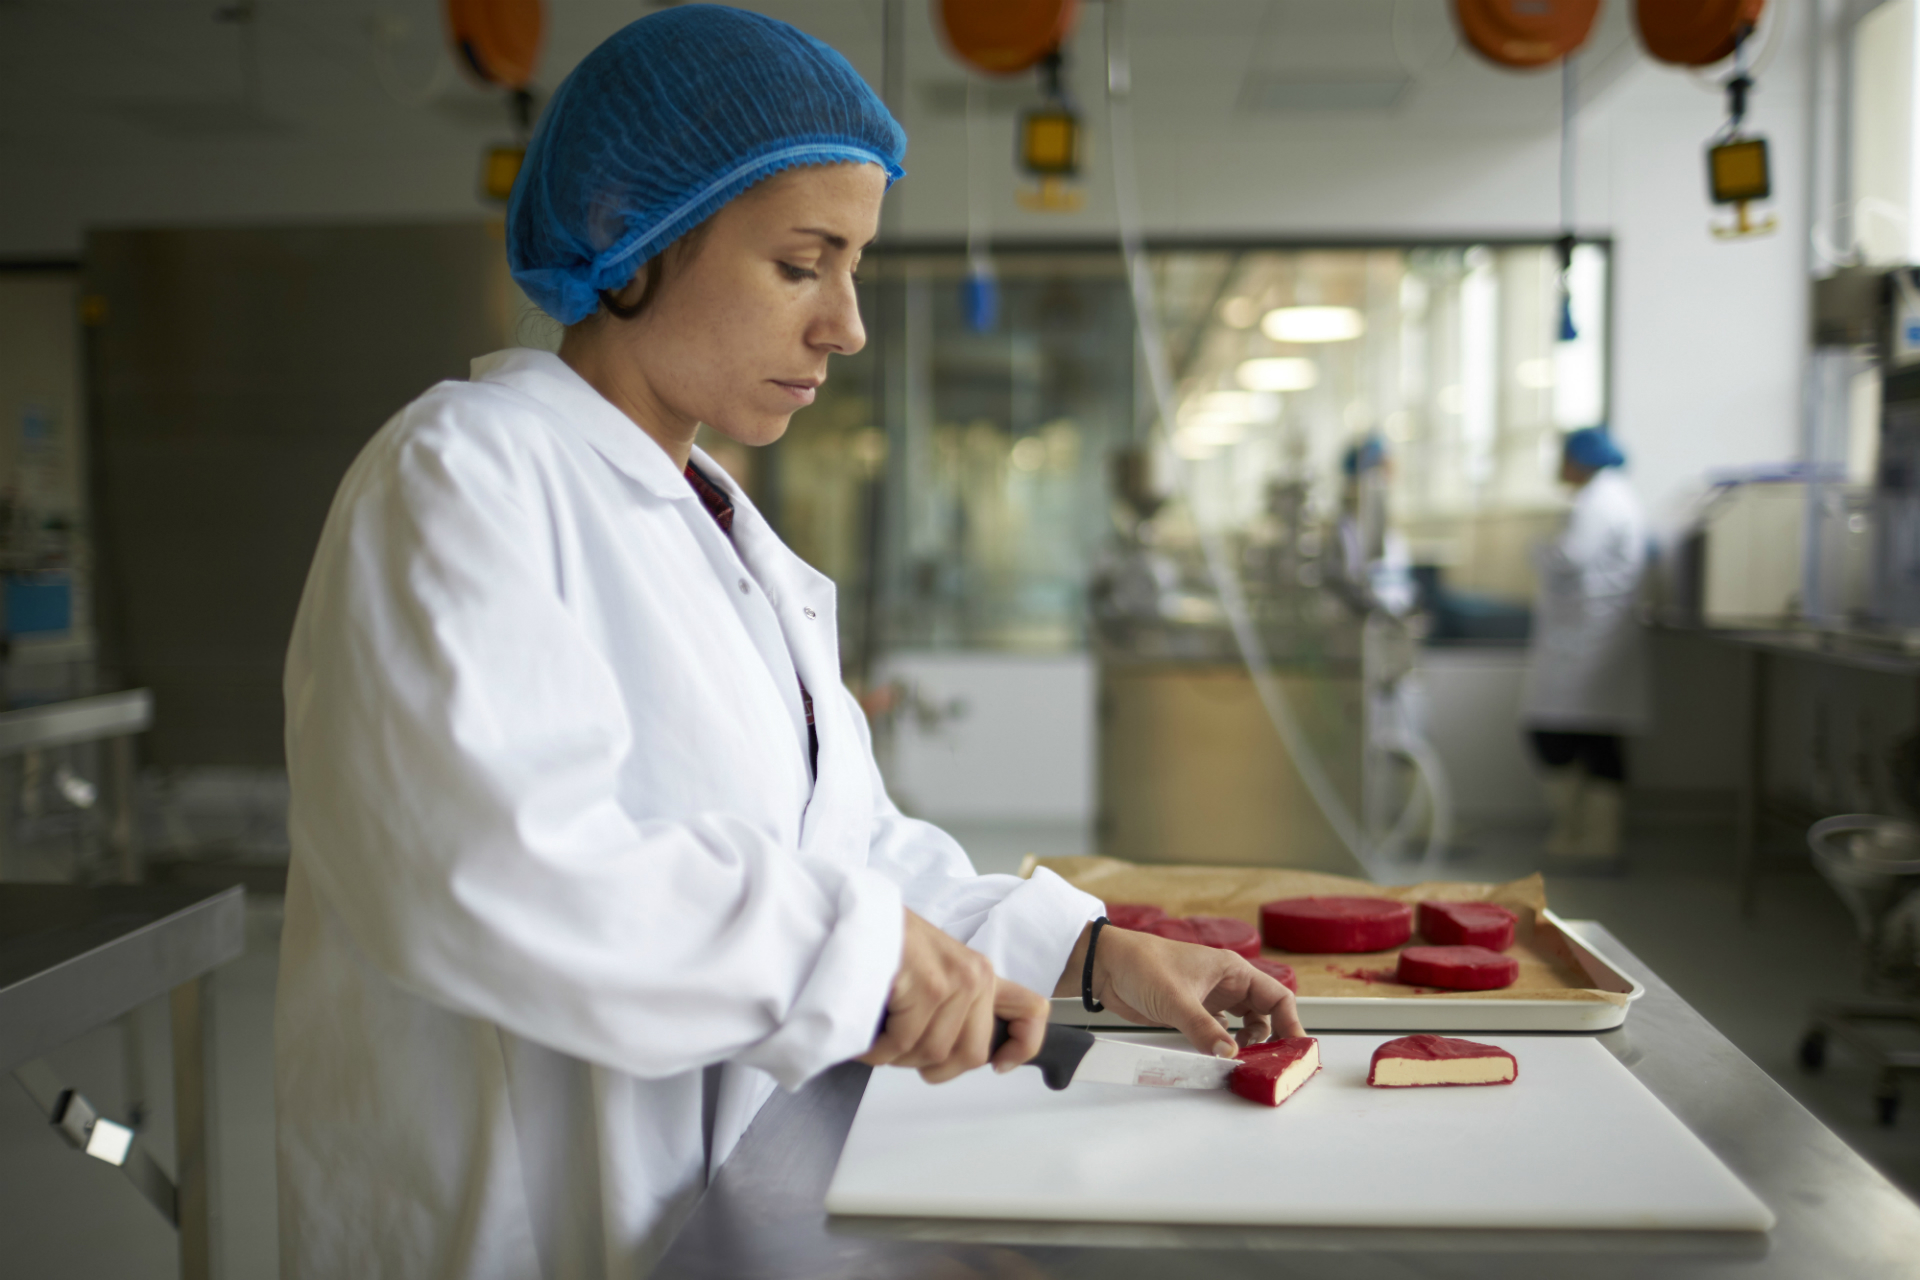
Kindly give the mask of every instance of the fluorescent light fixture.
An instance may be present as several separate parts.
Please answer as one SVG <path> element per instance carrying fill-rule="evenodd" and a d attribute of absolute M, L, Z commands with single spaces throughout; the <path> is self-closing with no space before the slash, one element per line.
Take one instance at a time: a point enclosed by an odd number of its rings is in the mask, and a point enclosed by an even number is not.
<path fill-rule="evenodd" d="M 1231 418 L 1244 422 L 1259 422 L 1271 420 L 1278 415 L 1280 405 L 1277 396 L 1270 393 L 1247 390 L 1226 390 L 1206 393 L 1185 403 L 1180 418 L 1183 423 L 1198 415 Z"/>
<path fill-rule="evenodd" d="M 1273 341 L 1293 343 L 1319 343 L 1345 341 L 1360 337 L 1365 331 L 1365 318 L 1359 311 L 1350 307 L 1313 305 L 1285 307 L 1268 312 L 1261 322 L 1262 332 Z"/>
<path fill-rule="evenodd" d="M 1183 442 L 1189 445 L 1213 448 L 1235 444 L 1245 437 L 1248 424 L 1242 419 L 1229 415 L 1200 413 L 1191 415 L 1184 419 L 1176 437 L 1176 443 Z"/>
<path fill-rule="evenodd" d="M 1301 357 L 1267 357 L 1246 360 L 1237 367 L 1236 380 L 1242 388 L 1258 392 L 1276 392 L 1306 390 L 1317 384 L 1317 365 L 1313 360 Z"/>

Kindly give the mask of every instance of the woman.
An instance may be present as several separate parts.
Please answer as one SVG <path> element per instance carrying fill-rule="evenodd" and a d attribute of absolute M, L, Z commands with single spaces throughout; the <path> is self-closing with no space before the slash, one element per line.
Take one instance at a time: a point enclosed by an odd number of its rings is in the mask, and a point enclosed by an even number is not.
<path fill-rule="evenodd" d="M 1552 857 L 1606 863 L 1618 858 L 1626 766 L 1622 736 L 1643 730 L 1648 714 L 1642 635 L 1637 610 L 1646 560 L 1646 531 L 1638 502 L 1621 470 L 1626 458 L 1603 427 L 1570 432 L 1564 443 L 1560 479 L 1574 490 L 1573 507 L 1562 535 L 1541 547 L 1537 559 L 1539 581 L 1525 718 L 1535 753 L 1544 768 L 1554 824 L 1545 851 Z"/>
<path fill-rule="evenodd" d="M 276 1044 L 283 1253 L 287 1277 L 642 1275 L 770 1092 L 855 1056 L 944 1080 L 985 1063 L 996 1013 L 1015 1029 L 993 1064 L 1005 1071 L 1036 1051 L 1050 993 L 1092 992 L 1127 1017 L 1176 1026 L 1205 1051 L 1235 1053 L 1219 1015 L 1240 1014 L 1245 1038 L 1299 1030 L 1286 989 L 1232 955 L 1111 929 L 1090 944 L 1101 904 L 1050 874 L 978 877 L 950 837 L 895 810 L 877 778 L 863 717 L 839 683 L 833 584 L 793 557 L 740 491 L 691 443 L 700 422 L 748 446 L 776 440 L 825 378 L 829 357 L 862 347 L 853 275 L 905 146 L 900 129 L 841 57 L 783 23 L 723 8 L 685 5 L 636 21 L 589 55 L 556 94 L 534 139 L 508 215 L 509 260 L 523 288 L 567 327 L 559 355 L 513 350 L 475 362 L 472 382 L 437 386 L 386 424 L 344 479 L 308 577 L 286 671 L 293 839 Z"/>

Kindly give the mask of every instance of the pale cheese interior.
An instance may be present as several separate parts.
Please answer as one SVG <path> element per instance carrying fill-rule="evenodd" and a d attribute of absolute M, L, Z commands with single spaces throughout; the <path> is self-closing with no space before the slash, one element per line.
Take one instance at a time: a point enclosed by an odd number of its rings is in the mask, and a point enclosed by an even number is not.
<path fill-rule="evenodd" d="M 1302 1057 L 1283 1070 L 1275 1083 L 1275 1097 L 1276 1103 L 1287 1098 L 1310 1078 L 1320 1067 L 1318 1042 L 1312 1044 Z"/>
<path fill-rule="evenodd" d="M 1393 1057 L 1380 1059 L 1373 1072 L 1373 1082 L 1379 1086 L 1464 1085 L 1501 1083 L 1515 1079 L 1515 1064 L 1503 1055 L 1473 1058 L 1433 1060 Z"/>

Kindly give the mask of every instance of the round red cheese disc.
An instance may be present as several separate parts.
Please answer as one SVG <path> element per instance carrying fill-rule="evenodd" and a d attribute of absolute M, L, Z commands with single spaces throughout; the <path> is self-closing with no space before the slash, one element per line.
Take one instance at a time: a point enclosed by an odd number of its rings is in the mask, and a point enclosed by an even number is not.
<path fill-rule="evenodd" d="M 1500 989 L 1511 985 L 1517 980 L 1519 969 L 1518 960 L 1478 946 L 1419 946 L 1406 948 L 1400 955 L 1396 980 L 1405 984 L 1468 991 Z"/>
<path fill-rule="evenodd" d="M 1287 964 L 1256 957 L 1249 957 L 1250 963 L 1257 969 L 1275 978 L 1291 991 L 1298 993 L 1297 977 L 1293 968 Z"/>
<path fill-rule="evenodd" d="M 1288 951 L 1312 954 L 1377 952 L 1405 944 L 1412 935 L 1414 911 L 1411 905 L 1386 898 L 1330 896 L 1293 898 L 1266 903 L 1261 906 L 1261 935 L 1269 946 Z"/>
<path fill-rule="evenodd" d="M 1261 949 L 1260 935 L 1252 926 L 1238 919 L 1213 916 L 1194 916 L 1159 920 L 1149 924 L 1144 931 L 1174 940 L 1233 951 L 1249 959 L 1258 957 Z"/>
<path fill-rule="evenodd" d="M 1107 905 L 1105 913 L 1110 925 L 1137 931 L 1145 930 L 1151 923 L 1168 918 L 1162 908 L 1148 904 L 1126 903 L 1113 903 Z"/>
<path fill-rule="evenodd" d="M 1517 915 L 1510 910 L 1490 903 L 1422 902 L 1418 908 L 1418 929 L 1425 942 L 1440 946 L 1469 945 L 1502 952 L 1513 944 Z"/>

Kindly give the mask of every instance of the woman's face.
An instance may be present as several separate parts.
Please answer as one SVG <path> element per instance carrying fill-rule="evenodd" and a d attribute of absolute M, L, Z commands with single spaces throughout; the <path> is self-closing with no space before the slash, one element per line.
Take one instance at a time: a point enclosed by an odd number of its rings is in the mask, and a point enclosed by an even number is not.
<path fill-rule="evenodd" d="M 603 318 L 597 338 L 617 346 L 616 359 L 637 375 L 649 403 L 632 406 L 654 420 L 643 426 L 689 440 L 700 422 L 745 445 L 764 445 L 780 438 L 795 410 L 812 403 L 827 375 L 829 355 L 855 353 L 865 345 L 865 332 L 858 311 L 854 274 L 863 250 L 876 234 L 886 177 L 876 165 L 839 164 L 786 170 L 737 198 L 713 216 L 690 254 L 670 254 L 657 295 L 631 322 Z M 629 302 L 640 292 L 637 282 L 622 297 Z"/>

